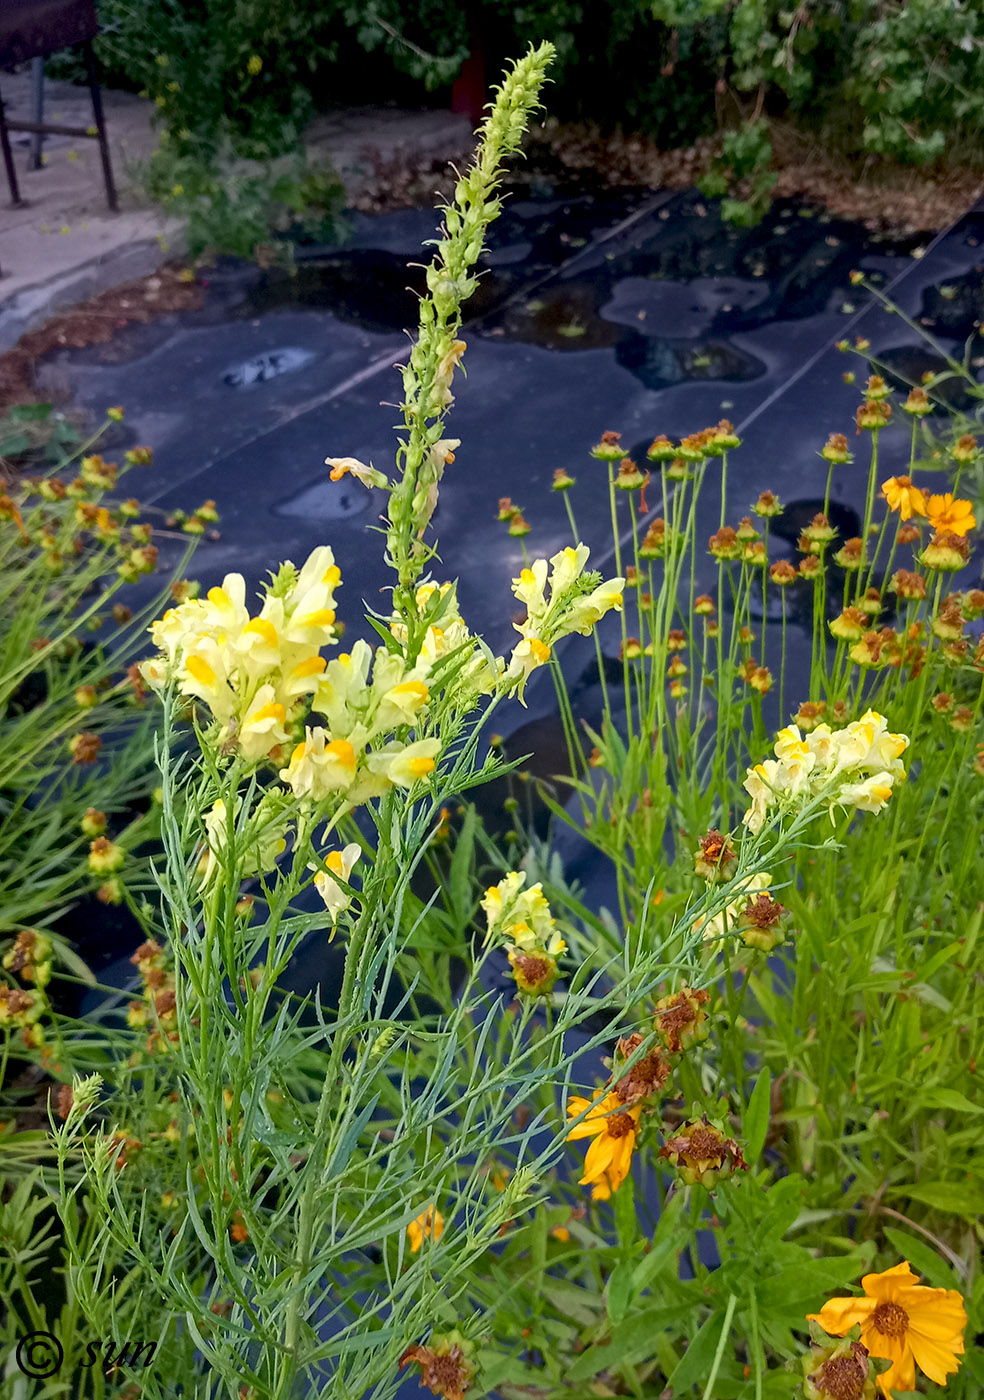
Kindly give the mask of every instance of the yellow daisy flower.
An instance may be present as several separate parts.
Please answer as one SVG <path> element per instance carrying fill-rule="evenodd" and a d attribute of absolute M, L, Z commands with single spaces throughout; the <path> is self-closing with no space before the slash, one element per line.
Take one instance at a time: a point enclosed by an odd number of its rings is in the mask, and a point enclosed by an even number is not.
<path fill-rule="evenodd" d="M 971 502 L 965 499 L 955 498 L 951 493 L 930 495 L 926 504 L 925 512 L 936 533 L 951 533 L 962 537 L 967 535 L 976 525 Z"/>
<path fill-rule="evenodd" d="M 569 1130 L 569 1140 L 593 1138 L 586 1154 L 584 1174 L 580 1184 L 593 1184 L 593 1199 L 606 1199 L 621 1185 L 630 1170 L 632 1154 L 635 1147 L 641 1105 L 625 1106 L 614 1092 L 610 1092 L 594 1103 L 580 1096 L 571 1096 L 567 1108 L 568 1117 L 577 1117 L 589 1109 L 585 1118 Z"/>
<path fill-rule="evenodd" d="M 881 486 L 890 509 L 899 512 L 901 520 L 906 521 L 916 514 L 922 515 L 926 513 L 927 502 L 924 493 L 914 485 L 910 477 L 904 475 L 889 478 Z"/>
<path fill-rule="evenodd" d="M 825 1303 L 819 1314 L 808 1315 L 808 1320 L 815 1320 L 830 1335 L 844 1336 L 855 1324 L 860 1324 L 861 1340 L 873 1357 L 892 1361 L 891 1367 L 876 1378 L 886 1400 L 891 1400 L 893 1389 L 903 1392 L 914 1391 L 916 1365 L 935 1384 L 946 1386 L 947 1376 L 959 1368 L 958 1356 L 964 1352 L 963 1332 L 967 1319 L 963 1300 L 957 1291 L 920 1286 L 907 1260 L 879 1274 L 868 1274 L 862 1280 L 863 1298 L 834 1298 Z"/>

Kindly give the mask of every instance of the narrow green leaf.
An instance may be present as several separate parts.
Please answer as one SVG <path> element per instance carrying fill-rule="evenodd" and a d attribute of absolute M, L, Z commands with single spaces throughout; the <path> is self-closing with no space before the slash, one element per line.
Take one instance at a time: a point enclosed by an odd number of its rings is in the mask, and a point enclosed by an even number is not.
<path fill-rule="evenodd" d="M 761 1155 L 769 1128 L 771 1095 L 771 1074 L 766 1066 L 759 1074 L 749 1099 L 743 1122 L 743 1132 L 746 1144 L 747 1158 L 750 1165 L 755 1163 Z"/>
<path fill-rule="evenodd" d="M 918 1238 L 906 1231 L 886 1226 L 884 1232 L 886 1236 L 899 1252 L 901 1258 L 908 1260 L 916 1272 L 923 1276 L 932 1286 L 951 1289 L 962 1290 L 963 1282 L 958 1279 L 953 1269 L 935 1249 L 924 1239 Z"/>

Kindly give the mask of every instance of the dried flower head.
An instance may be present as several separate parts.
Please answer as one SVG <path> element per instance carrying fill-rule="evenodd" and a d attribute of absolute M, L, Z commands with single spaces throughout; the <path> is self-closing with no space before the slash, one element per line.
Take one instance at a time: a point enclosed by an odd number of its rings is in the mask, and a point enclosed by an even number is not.
<path fill-rule="evenodd" d="M 804 1394 L 807 1400 L 875 1400 L 875 1383 L 871 1375 L 871 1365 L 867 1348 L 857 1339 L 846 1340 L 824 1346 L 815 1343 L 809 1355 L 803 1359 L 804 1381 Z"/>
<path fill-rule="evenodd" d="M 822 701 L 815 702 L 807 701 L 802 703 L 794 716 L 794 721 L 803 732 L 807 733 L 812 731 L 821 722 L 826 711 L 826 702 Z"/>
<path fill-rule="evenodd" d="M 901 569 L 894 573 L 889 583 L 889 590 L 896 593 L 900 597 L 907 600 L 913 600 L 925 598 L 926 594 L 926 584 L 925 577 L 912 571 Z"/>
<path fill-rule="evenodd" d="M 839 640 L 857 641 L 862 637 L 869 626 L 868 616 L 858 608 L 853 606 L 843 609 L 839 616 L 830 621 L 829 628 L 831 634 Z"/>
<path fill-rule="evenodd" d="M 752 511 L 759 516 L 767 518 L 775 517 L 782 513 L 783 507 L 781 502 L 777 495 L 769 490 L 762 492 L 752 507 Z"/>
<path fill-rule="evenodd" d="M 630 1104 L 655 1096 L 661 1091 L 671 1074 L 671 1066 L 657 1048 L 642 1057 L 630 1068 L 615 1078 L 614 1092 L 621 1103 Z M 645 1037 L 637 1033 L 619 1039 L 616 1046 L 617 1059 L 623 1064 L 633 1056 L 643 1043 Z"/>
<path fill-rule="evenodd" d="M 94 763 L 102 748 L 102 741 L 98 734 L 87 732 L 81 732 L 71 739 L 68 746 L 74 763 L 80 765 Z"/>
<path fill-rule="evenodd" d="M 833 465 L 848 464 L 854 459 L 849 449 L 847 437 L 843 434 L 833 433 L 828 438 L 826 443 L 820 452 L 820 456 Z"/>
<path fill-rule="evenodd" d="M 697 875 L 709 883 L 721 883 L 730 879 L 737 867 L 738 861 L 737 854 L 728 837 L 716 830 L 710 830 L 700 841 L 699 848 L 694 854 L 694 868 Z"/>
<path fill-rule="evenodd" d="M 763 891 L 756 894 L 740 911 L 733 930 L 746 946 L 755 948 L 767 953 L 783 942 L 789 930 L 791 917 L 785 907 L 768 893 Z"/>
<path fill-rule="evenodd" d="M 430 1344 L 410 1346 L 400 1357 L 398 1365 L 401 1370 L 408 1364 L 415 1363 L 420 1366 L 420 1384 L 445 1400 L 464 1400 L 465 1393 L 470 1389 L 475 1379 L 476 1368 L 471 1356 L 475 1347 L 455 1330 L 447 1334 L 432 1336 Z"/>
<path fill-rule="evenodd" d="M 659 462 L 671 460 L 677 455 L 677 450 L 666 435 L 658 435 L 649 446 L 646 455 L 649 460 Z"/>
<path fill-rule="evenodd" d="M 933 408 L 926 391 L 923 387 L 917 386 L 912 388 L 902 406 L 904 412 L 913 417 L 923 417 L 932 413 Z"/>
<path fill-rule="evenodd" d="M 863 430 L 878 431 L 887 425 L 891 416 L 891 405 L 883 398 L 867 399 L 858 407 L 856 414 L 857 429 L 859 433 Z"/>
<path fill-rule="evenodd" d="M 720 561 L 734 560 L 740 557 L 742 550 L 735 529 L 728 526 L 723 526 L 710 537 L 708 544 L 710 553 Z"/>
<path fill-rule="evenodd" d="M 739 1144 L 732 1138 L 728 1137 L 704 1115 L 701 1120 L 685 1123 L 677 1134 L 667 1140 L 658 1154 L 676 1167 L 683 1182 L 688 1185 L 702 1184 L 709 1191 L 721 1180 L 730 1176 L 737 1170 L 747 1169 Z"/>
<path fill-rule="evenodd" d="M 590 449 L 590 455 L 599 460 L 609 462 L 621 460 L 624 454 L 621 444 L 621 433 L 606 429 L 602 434 L 598 443 Z"/>
<path fill-rule="evenodd" d="M 660 999 L 654 1008 L 654 1023 L 656 1031 L 667 1051 L 672 1054 L 682 1053 L 705 1040 L 710 1032 L 709 1018 L 703 1008 L 710 1000 L 709 992 L 685 986 L 676 993 Z"/>
<path fill-rule="evenodd" d="M 643 472 L 630 457 L 623 457 L 621 461 L 613 484 L 618 488 L 624 490 L 631 490 L 638 489 L 644 486 L 649 478 L 648 472 Z"/>
<path fill-rule="evenodd" d="M 969 558 L 969 546 L 966 537 L 960 534 L 944 532 L 934 534 L 919 556 L 920 561 L 926 568 L 942 572 L 954 572 L 964 567 Z"/>
<path fill-rule="evenodd" d="M 845 541 L 843 545 L 833 556 L 834 562 L 840 567 L 849 571 L 859 570 L 866 562 L 864 543 L 860 537 L 854 537 Z"/>

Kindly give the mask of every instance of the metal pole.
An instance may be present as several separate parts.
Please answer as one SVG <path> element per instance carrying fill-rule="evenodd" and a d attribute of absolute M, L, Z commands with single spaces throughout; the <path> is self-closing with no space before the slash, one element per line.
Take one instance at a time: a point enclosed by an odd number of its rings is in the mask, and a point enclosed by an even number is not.
<path fill-rule="evenodd" d="M 31 61 L 32 111 L 32 120 L 38 127 L 44 124 L 44 57 L 34 57 Z M 39 131 L 32 135 L 30 151 L 30 169 L 37 170 L 42 168 L 42 149 L 45 135 Z"/>

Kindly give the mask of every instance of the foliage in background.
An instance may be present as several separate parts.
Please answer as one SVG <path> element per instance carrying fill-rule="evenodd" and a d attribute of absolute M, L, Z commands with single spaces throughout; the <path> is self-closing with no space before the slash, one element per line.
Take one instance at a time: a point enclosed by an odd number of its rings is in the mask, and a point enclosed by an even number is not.
<path fill-rule="evenodd" d="M 327 30 L 332 8 L 311 3 L 272 5 L 265 0 L 225 0 L 204 5 L 175 0 L 145 5 L 137 0 L 107 0 L 98 8 L 103 29 L 96 47 L 107 74 L 148 95 L 155 102 L 160 143 L 143 174 L 152 196 L 188 222 L 190 252 L 227 252 L 248 256 L 274 232 L 290 231 L 308 237 L 327 237 L 341 203 L 341 187 L 332 170 L 308 164 L 301 133 L 315 109 L 314 92 L 318 74 L 333 64 L 338 49 Z"/>
<path fill-rule="evenodd" d="M 47 403 L 13 405 L 0 413 L 0 472 L 9 474 L 33 465 L 50 465 L 55 467 L 62 463 L 69 449 L 80 441 L 79 432 L 73 423 Z"/>
<path fill-rule="evenodd" d="M 962 1400 L 981 1391 L 983 1128 L 976 1094 L 984 811 L 984 591 L 967 568 L 977 520 L 958 488 L 981 454 L 972 436 L 929 429 L 932 383 L 901 398 L 872 375 L 855 423 L 868 485 L 862 533 L 840 541 L 823 511 L 803 527 L 794 558 L 769 557 L 782 504 L 767 488 L 737 521 L 728 457 L 741 445 L 730 423 L 649 447 L 652 482 L 609 430 L 591 453 L 607 479 L 617 577 L 600 584 L 581 545 L 527 562 L 512 587 L 524 610 L 511 657 L 495 658 L 458 616 L 454 587 L 425 577 L 438 554 L 429 526 L 458 443 L 444 434 L 465 344 L 458 338 L 505 152 L 515 149 L 542 78 L 543 50 L 508 78 L 478 154 L 449 205 L 407 367 L 395 479 L 349 456 L 329 459 L 335 481 L 352 474 L 386 503 L 385 552 L 395 577 L 391 613 L 368 618 L 380 644 L 331 656 L 339 575 L 328 545 L 275 572 L 251 617 L 241 576 L 166 614 L 153 627 L 160 653 L 140 673 L 164 695 L 162 863 L 157 896 L 134 908 L 151 938 L 134 954 L 136 994 L 125 1016 L 118 993 L 84 1023 L 51 1016 L 51 1131 L 5 1130 L 10 1198 L 0 1216 L 0 1284 L 13 1301 L 7 1328 L 51 1327 L 68 1354 L 45 1395 L 105 1392 L 101 1371 L 79 1372 L 90 1342 L 160 1341 L 158 1366 L 123 1361 L 114 1377 L 152 1399 L 181 1393 L 286 1400 L 302 1385 L 341 1400 L 392 1394 L 406 1366 L 446 1400 L 475 1389 L 517 1399 L 653 1393 L 716 1400 L 874 1400 L 867 1350 L 807 1330 L 807 1318 L 862 1315 L 883 1388 L 900 1318 L 859 1304 L 823 1305 L 827 1293 L 888 1288 L 903 1256 L 940 1293 L 891 1303 L 926 1312 L 934 1346 L 912 1354 L 933 1385 Z M 523 837 L 517 809 L 502 851 L 468 806 L 467 793 L 504 772 L 480 731 L 501 697 L 552 665 L 569 756 L 569 803 L 541 796 L 567 838 L 603 857 L 615 900 L 598 910 L 566 876 L 556 851 Z M 555 645 L 573 631 L 594 638 L 606 703 L 601 725 L 576 726 Z M 338 1001 L 289 995 L 279 981 L 305 936 L 344 950 Z M 902 415 L 911 475 L 888 478 L 879 463 Z M 827 485 L 853 462 L 848 437 L 834 432 L 819 454 Z M 610 609 L 621 613 L 617 689 L 595 626 Z M 698 497 L 713 485 L 718 526 L 704 550 Z M 577 485 L 562 467 L 555 475 L 577 541 Z M 936 492 L 923 477 L 927 461 L 953 472 L 953 490 Z M 45 1295 L 39 1275 L 62 1262 L 64 1291 Z M 810 650 L 793 694 L 799 618 Z M 501 516 L 521 540 L 530 526 L 504 501 Z M 9 986 L 35 964 L 14 949 Z M 771 692 L 784 728 L 772 735 Z"/>
<path fill-rule="evenodd" d="M 596 8 L 569 0 L 490 0 L 452 7 L 430 0 L 409 8 L 397 0 L 271 5 L 264 0 L 226 0 L 206 5 L 179 0 L 147 5 L 131 0 L 101 0 L 100 56 L 113 80 L 146 90 L 159 108 L 162 144 L 148 176 L 156 196 L 192 220 L 195 245 L 248 249 L 265 221 L 324 230 L 339 205 L 324 171 L 317 191 L 306 189 L 301 134 L 310 115 L 333 105 L 390 99 L 413 104 L 426 91 L 448 90 L 473 46 L 482 45 L 488 70 L 523 43 L 551 39 L 557 50 L 552 108 L 560 116 L 643 132 L 668 148 L 720 131 L 725 145 L 708 187 L 725 196 L 727 217 L 749 224 L 766 208 L 771 184 L 769 118 L 786 119 L 849 158 L 906 166 L 957 154 L 964 162 L 981 158 L 984 118 L 978 96 L 984 81 L 984 9 L 951 0 L 612 0 L 600 25 Z M 241 160 L 259 161 L 265 173 L 253 172 L 239 189 Z M 268 166 L 289 156 L 289 170 Z"/>
<path fill-rule="evenodd" d="M 127 450 L 121 469 L 93 450 L 123 410 L 113 409 L 103 426 L 84 443 L 59 419 L 39 440 L 37 430 L 50 428 L 50 405 L 34 405 L 7 413 L 7 421 L 24 430 L 24 439 L 7 438 L 7 449 L 23 461 L 25 449 L 50 456 L 53 473 L 40 478 L 16 477 L 0 496 L 0 931 L 7 938 L 45 939 L 54 944 L 58 970 L 92 979 L 71 949 L 66 916 L 82 896 L 93 891 L 108 905 L 133 900 L 148 874 L 120 876 L 127 853 L 154 835 L 159 817 L 150 796 L 158 781 L 153 762 L 153 723 L 146 705 L 147 689 L 133 667 L 148 614 L 159 606 L 159 594 L 135 614 L 126 600 L 130 585 L 157 569 L 157 548 L 136 500 L 116 494 L 125 473 L 152 459 L 149 447 Z M 21 1026 L 34 1026 L 44 1009 L 42 981 L 19 1013 Z M 74 444 L 68 453 L 56 449 L 67 437 Z"/>
<path fill-rule="evenodd" d="M 866 510 L 858 538 L 840 539 L 823 512 L 804 524 L 793 559 L 772 552 L 784 505 L 771 491 L 735 504 L 729 481 L 730 455 L 741 444 L 727 422 L 672 443 L 660 435 L 649 448 L 657 515 L 637 507 L 647 474 L 623 455 L 617 433 L 606 433 L 593 452 L 608 475 L 616 565 L 628 577 L 620 650 L 624 684 L 608 683 L 602 723 L 576 726 L 559 671 L 558 699 L 570 749 L 566 792 L 542 791 L 567 846 L 571 830 L 607 860 L 617 903 L 597 914 L 535 841 L 523 861 L 557 912 L 592 929 L 574 955 L 579 974 L 672 942 L 700 894 L 740 870 L 749 838 L 773 812 L 795 809 L 830 761 L 842 772 L 861 762 L 850 800 L 817 817 L 796 850 L 741 881 L 723 917 L 696 917 L 706 940 L 700 987 L 709 1001 L 634 1003 L 611 1027 L 610 1077 L 593 1091 L 642 1102 L 630 1201 L 582 1210 L 573 1191 L 561 1226 L 571 1240 L 560 1271 L 545 1275 L 532 1231 L 507 1244 L 493 1287 L 510 1278 L 515 1300 L 502 1308 L 494 1375 L 503 1395 L 562 1398 L 584 1384 L 640 1396 L 655 1388 L 717 1400 L 790 1395 L 791 1381 L 768 1357 L 794 1354 L 788 1336 L 822 1267 L 835 1270 L 863 1251 L 866 1269 L 889 1269 L 905 1256 L 938 1288 L 960 1291 L 970 1312 L 963 1366 L 946 1391 L 971 1398 L 984 1382 L 978 1335 L 984 1325 L 980 1076 L 977 1056 L 984 878 L 984 587 L 970 548 L 980 518 L 962 492 L 979 474 L 982 453 L 967 418 L 946 418 L 945 383 L 968 368 L 950 360 L 950 367 L 897 395 L 873 374 L 857 411 L 858 439 L 834 432 L 819 453 L 816 496 L 828 502 L 836 473 L 861 469 L 867 475 Z M 719 1134 L 741 1121 L 753 1203 L 733 1184 L 734 1164 L 714 1136 L 690 1148 L 707 1118 Z M 907 770 L 887 779 L 870 762 L 886 715 Z M 698 536 L 698 501 L 708 487 L 720 497 L 720 524 L 705 546 Z M 663 1261 L 684 1251 L 696 1277 L 670 1291 L 659 1280 Z M 806 1396 L 869 1396 L 865 1370 L 844 1390 L 805 1387 Z M 664 1177 L 667 1157 L 697 1193 L 681 1204 Z M 887 475 L 885 438 L 910 450 L 904 474 Z M 564 470 L 556 475 L 577 538 L 577 486 Z M 634 1080 L 631 1067 L 655 1030 L 659 1059 Z M 683 1056 L 670 1040 L 674 1012 L 693 1037 Z M 776 698 L 781 729 L 775 744 L 767 731 Z M 526 844 L 515 836 L 507 861 L 520 861 Z M 914 1388 L 897 1379 L 884 1393 L 898 1397 Z M 805 630 L 810 654 L 793 648 Z M 524 1316 L 523 1343 L 509 1343 Z"/>

